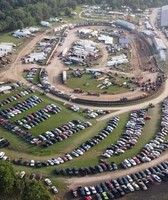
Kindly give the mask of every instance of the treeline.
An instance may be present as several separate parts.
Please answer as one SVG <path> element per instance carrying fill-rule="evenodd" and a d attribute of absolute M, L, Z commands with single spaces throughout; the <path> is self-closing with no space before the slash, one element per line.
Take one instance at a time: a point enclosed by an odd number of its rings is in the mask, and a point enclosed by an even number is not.
<path fill-rule="evenodd" d="M 167 3 L 167 0 L 147 0 L 149 1 L 143 0 L 0 0 L 0 32 L 5 31 L 10 31 L 18 28 L 21 29 L 24 27 L 31 26 L 35 24 L 35 23 L 39 23 L 41 20 L 45 20 L 53 16 L 56 17 L 56 16 L 60 16 L 60 14 L 70 15 L 71 11 L 76 9 L 77 4 L 78 5 L 85 4 L 99 4 L 97 5 L 104 4 L 108 4 L 114 8 L 114 9 L 119 8 L 123 5 L 125 5 L 134 8 L 132 9 L 140 8 L 155 7 L 160 6 Z"/>
<path fill-rule="evenodd" d="M 0 161 L 0 199 L 3 200 L 50 200 L 52 199 L 48 191 L 40 181 L 26 179 L 20 179 L 16 174 L 11 163 L 6 161 Z"/>

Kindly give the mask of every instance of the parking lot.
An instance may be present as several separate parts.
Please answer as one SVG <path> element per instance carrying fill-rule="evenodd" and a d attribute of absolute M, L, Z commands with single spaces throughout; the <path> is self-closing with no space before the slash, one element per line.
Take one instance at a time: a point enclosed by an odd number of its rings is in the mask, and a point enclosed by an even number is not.
<path fill-rule="evenodd" d="M 74 197 L 84 197 L 81 199 L 85 199 L 87 200 L 92 199 L 92 198 L 97 200 L 106 199 L 112 199 L 121 198 L 126 195 L 140 190 L 145 191 L 149 188 L 156 184 L 157 185 L 168 180 L 168 162 L 166 161 L 165 161 L 153 167 L 148 168 L 144 170 L 140 171 L 136 173 L 129 174 L 123 177 L 120 177 L 116 179 L 109 180 L 105 182 L 102 182 L 96 185 L 92 185 L 83 187 L 80 186 L 76 188 L 71 189 L 70 194 Z"/>
<path fill-rule="evenodd" d="M 35 83 L 35 89 L 28 88 L 19 84 L 13 84 L 13 89 L 11 93 L 0 95 L 0 111 L 1 115 L 0 120 L 0 146 L 1 148 L 0 159 L 6 160 L 10 160 L 16 165 L 16 169 L 21 169 L 21 171 L 40 171 L 47 179 L 46 173 L 54 184 L 50 185 L 50 181 L 45 181 L 48 189 L 53 191 L 53 193 L 57 193 L 57 185 L 52 181 L 61 178 L 59 177 L 71 178 L 72 182 L 71 186 L 76 183 L 77 187 L 90 186 L 89 188 L 84 188 L 85 195 L 81 199 L 91 199 L 88 196 L 92 195 L 93 199 L 105 199 L 121 198 L 126 199 L 135 199 L 142 194 L 143 199 L 147 198 L 148 190 L 151 197 L 155 187 L 158 187 L 167 181 L 167 163 L 156 165 L 162 159 L 166 160 L 166 151 L 168 146 L 167 139 L 167 99 L 164 103 L 155 105 L 155 107 L 147 109 L 150 100 L 146 103 L 144 107 L 137 105 L 133 108 L 127 107 L 121 108 L 117 107 L 113 114 L 120 117 L 112 119 L 113 112 L 109 111 L 112 107 L 96 108 L 90 107 L 86 109 L 86 113 L 82 112 L 83 108 L 88 106 L 81 106 L 68 101 L 65 105 L 57 101 L 49 92 L 58 96 L 64 96 L 66 98 L 83 95 L 77 92 L 71 93 L 62 83 L 61 75 L 59 69 L 64 70 L 62 62 L 57 60 L 55 54 L 52 59 L 52 63 L 48 65 L 42 74 L 42 81 L 39 85 L 39 75 L 35 74 L 36 70 L 31 70 L 25 74 L 29 83 L 25 82 L 30 85 L 31 82 Z M 145 80 L 140 84 L 141 94 L 155 90 L 156 86 L 159 82 L 155 83 L 156 73 L 152 73 L 152 80 L 149 72 L 142 73 L 137 70 L 136 75 L 140 78 L 147 75 Z M 13 66 L 9 71 L 9 76 L 12 80 L 13 77 L 19 80 L 24 69 L 17 59 Z M 69 36 L 74 39 L 73 30 L 63 40 L 62 46 L 59 47 L 60 53 L 66 44 L 70 45 Z M 134 47 L 144 59 L 141 65 L 145 66 L 148 61 L 145 56 L 150 52 Z M 165 91 L 160 97 L 156 97 L 156 100 L 151 100 L 153 104 L 160 102 L 167 92 Z M 96 100 L 100 97 L 91 92 L 87 98 L 92 98 Z M 151 164 L 155 163 L 156 167 L 152 167 L 148 170 L 139 170 Z M 117 183 L 113 178 L 106 180 L 107 175 L 116 176 Z M 120 177 L 124 172 L 133 172 L 130 177 L 125 175 Z M 134 53 L 134 63 L 138 63 L 138 58 Z M 24 64 L 25 68 L 29 70 L 33 66 Z M 109 80 L 106 80 L 100 87 L 109 84 Z M 83 90 L 81 86 L 75 87 L 76 91 Z M 83 193 L 80 187 L 77 192 L 79 196 Z M 130 111 L 124 114 L 118 115 L 118 110 L 123 112 Z M 0 78 L 4 78 L 7 72 L 3 72 Z M 98 181 L 94 181 L 93 176 L 98 177 Z M 83 180 L 82 184 L 79 184 L 78 180 Z M 121 67 L 118 71 L 122 76 Z M 27 49 L 34 49 L 28 45 Z M 135 42 L 140 43 L 136 37 Z M 37 40 L 32 42 L 35 46 Z M 22 53 L 27 54 L 25 49 Z M 128 96 L 132 93 L 132 91 L 125 96 Z M 13 67 L 17 64 L 17 69 Z M 124 77 L 122 83 L 126 81 Z M 100 192 L 100 196 L 95 194 Z M 58 83 L 61 85 L 57 88 Z M 51 96 L 53 99 L 46 97 Z M 142 193 L 141 190 L 147 191 Z M 18 59 L 22 58 L 18 55 Z M 56 66 L 60 66 L 58 70 Z M 88 182 L 84 178 L 88 178 Z M 73 198 L 71 193 L 70 198 Z M 100 118 L 102 114 L 104 117 Z M 94 190 L 97 183 L 98 185 Z"/>

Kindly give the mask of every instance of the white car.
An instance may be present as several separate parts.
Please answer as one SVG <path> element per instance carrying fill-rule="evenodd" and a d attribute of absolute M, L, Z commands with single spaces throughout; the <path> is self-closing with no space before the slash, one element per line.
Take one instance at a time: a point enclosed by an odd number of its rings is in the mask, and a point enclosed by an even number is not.
<path fill-rule="evenodd" d="M 76 157 L 80 156 L 79 155 L 75 150 L 73 152 L 72 150 L 72 155 Z"/>
<path fill-rule="evenodd" d="M 53 184 L 52 183 L 50 179 L 48 178 L 47 177 L 44 181 L 46 184 L 47 185 L 49 186 Z"/>
<path fill-rule="evenodd" d="M 25 174 L 26 174 L 25 171 L 21 171 L 19 176 L 21 179 L 24 178 Z"/>
<path fill-rule="evenodd" d="M 161 178 L 158 176 L 154 174 L 152 176 L 156 182 L 161 183 Z"/>
<path fill-rule="evenodd" d="M 136 166 L 136 163 L 133 159 L 129 158 L 128 160 L 131 164 L 132 166 Z"/>
<path fill-rule="evenodd" d="M 5 156 L 5 152 L 0 152 L 0 159 L 1 159 Z"/>
<path fill-rule="evenodd" d="M 130 175 L 126 175 L 127 180 L 131 183 L 133 182 L 133 180 Z"/>
<path fill-rule="evenodd" d="M 46 161 L 50 164 L 49 165 L 53 166 L 54 165 L 54 161 L 52 160 L 48 160 Z"/>
<path fill-rule="evenodd" d="M 84 190 L 86 195 L 90 195 L 91 193 L 88 187 L 84 187 Z"/>
<path fill-rule="evenodd" d="M 140 189 L 139 185 L 134 182 L 133 181 L 132 186 L 133 186 L 135 190 L 139 191 Z"/>
<path fill-rule="evenodd" d="M 57 190 L 56 186 L 52 186 L 51 189 L 51 191 L 55 194 L 59 193 L 58 192 L 58 188 Z"/>
<path fill-rule="evenodd" d="M 59 165 L 60 163 L 58 159 L 51 158 L 53 159 L 51 160 L 55 163 L 53 164 Z"/>
<path fill-rule="evenodd" d="M 96 194 L 97 192 L 94 186 L 90 186 L 89 188 L 92 194 Z"/>
<path fill-rule="evenodd" d="M 35 161 L 33 160 L 30 161 L 30 165 L 31 167 L 35 166 Z"/>
<path fill-rule="evenodd" d="M 68 160 L 72 160 L 73 159 L 71 155 L 69 154 L 64 155 L 66 156 Z"/>
<path fill-rule="evenodd" d="M 79 149 L 76 150 L 76 151 L 79 155 L 83 155 L 84 153 Z"/>
<path fill-rule="evenodd" d="M 127 185 L 127 186 L 130 191 L 133 192 L 135 191 L 133 187 L 129 182 Z"/>
<path fill-rule="evenodd" d="M 64 163 L 64 160 L 60 157 L 57 158 L 57 159 L 60 163 Z"/>

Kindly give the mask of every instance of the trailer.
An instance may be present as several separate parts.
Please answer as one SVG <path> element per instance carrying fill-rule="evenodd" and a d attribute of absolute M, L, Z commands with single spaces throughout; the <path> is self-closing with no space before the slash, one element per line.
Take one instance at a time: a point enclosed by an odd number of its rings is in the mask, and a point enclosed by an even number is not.
<path fill-rule="evenodd" d="M 65 71 L 63 71 L 62 75 L 63 83 L 65 84 L 67 81 L 67 72 Z"/>

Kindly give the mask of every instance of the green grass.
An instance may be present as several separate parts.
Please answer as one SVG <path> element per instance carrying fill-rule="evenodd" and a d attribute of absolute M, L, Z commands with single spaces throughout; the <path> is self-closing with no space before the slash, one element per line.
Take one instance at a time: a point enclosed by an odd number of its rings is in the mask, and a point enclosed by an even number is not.
<path fill-rule="evenodd" d="M 118 140 L 121 134 L 124 130 L 125 125 L 128 120 L 129 116 L 129 113 L 125 113 L 120 116 L 120 121 L 118 127 L 106 138 L 98 144 L 96 145 L 83 155 L 83 156 L 76 158 L 73 160 L 62 165 L 60 166 L 63 168 L 72 167 L 70 166 L 81 167 L 85 167 L 93 165 L 95 165 L 98 163 L 99 157 L 106 147 L 110 145 L 112 143 Z M 60 168 L 58 165 L 56 168 Z"/>
<path fill-rule="evenodd" d="M 152 118 L 151 120 L 147 120 L 143 130 L 142 134 L 137 143 L 133 148 L 128 150 L 123 154 L 122 154 L 119 156 L 115 156 L 109 159 L 109 161 L 113 161 L 117 164 L 120 164 L 125 158 L 129 158 L 137 155 L 145 145 L 146 144 L 155 136 L 160 127 L 161 112 L 160 111 L 160 105 L 157 105 L 156 107 L 150 110 L 149 111 L 149 115 L 153 117 Z"/>
<path fill-rule="evenodd" d="M 119 86 L 119 84 L 123 84 L 124 82 L 128 82 L 128 79 L 121 77 L 117 77 L 109 80 L 116 82 L 116 85 L 112 85 L 105 89 L 100 89 L 100 87 L 96 87 L 99 85 L 103 83 L 104 79 L 103 80 L 99 80 L 92 78 L 92 76 L 88 74 L 85 74 L 81 77 L 72 77 L 74 76 L 70 73 L 69 72 L 66 86 L 67 86 L 73 89 L 78 88 L 79 88 L 85 91 L 83 92 L 89 92 L 102 93 L 106 92 L 111 94 L 122 93 L 128 91 L 129 91 L 129 87 L 128 89 L 127 86 Z M 135 87 L 135 85 L 129 83 L 130 86 Z"/>
<path fill-rule="evenodd" d="M 20 38 L 21 39 L 17 38 L 16 38 L 12 36 L 12 32 L 7 32 L 9 33 L 0 33 L 0 42 L 4 42 L 18 44 L 22 42 L 24 40 Z"/>
<path fill-rule="evenodd" d="M 52 178 L 53 183 L 60 191 L 58 196 L 62 199 L 67 199 L 61 195 L 67 191 L 67 185 L 64 178 L 63 180 L 60 176 L 54 176 L 53 170 L 57 168 L 63 169 L 69 167 L 86 167 L 98 164 L 99 157 L 107 146 L 111 144 L 116 142 L 120 137 L 129 118 L 129 113 L 125 113 L 120 116 L 120 121 L 118 127 L 110 135 L 97 145 L 87 152 L 81 157 L 75 158 L 71 161 L 65 163 L 60 166 L 52 166 L 45 168 L 39 168 L 39 169 L 22 166 L 15 166 L 15 169 L 20 170 L 25 170 L 27 174 L 35 173 L 39 173 L 46 177 Z M 159 104 L 152 109 L 149 109 L 148 115 L 152 116 L 152 119 L 147 121 L 146 122 L 143 132 L 138 142 L 134 148 L 125 152 L 126 153 L 119 156 L 115 156 L 107 160 L 113 161 L 119 164 L 126 158 L 136 155 L 146 143 L 150 141 L 154 136 L 158 130 L 160 122 L 161 114 L 161 108 Z M 80 133 L 80 137 L 76 135 L 71 136 L 73 137 L 57 145 L 53 145 L 54 149 L 50 148 L 46 151 L 50 150 L 51 155 L 57 151 L 62 155 L 63 153 L 68 152 L 75 148 L 92 136 L 99 133 L 104 127 L 107 123 L 108 119 L 99 123 L 93 122 L 93 127 L 89 128 L 86 132 L 84 131 Z M 4 135 L 8 134 L 12 140 L 16 141 L 15 135 L 12 134 L 12 138 L 10 133 L 4 132 Z M 37 157 L 32 155 L 28 154 L 27 155 L 26 159 L 36 158 Z M 7 155 L 12 155 L 10 148 L 6 151 Z M 20 147 L 20 151 L 25 148 L 23 142 Z M 23 150 L 21 155 L 25 156 L 24 152 Z M 17 154 L 13 151 L 13 155 Z M 46 154 L 44 154 L 40 152 L 42 156 Z M 17 141 L 19 146 L 20 141 Z M 37 148 L 35 152 L 37 153 Z M 40 157 L 43 159 L 45 157 Z M 57 155 L 53 156 L 56 157 Z"/>
<path fill-rule="evenodd" d="M 79 132 L 75 134 L 69 138 L 46 149 L 43 148 L 39 146 L 32 146 L 28 144 L 24 141 L 18 136 L 14 135 L 14 133 L 6 131 L 6 130 L 1 127 L 0 128 L 0 135 L 1 137 L 5 137 L 11 141 L 11 146 L 8 148 L 16 152 L 20 152 L 33 154 L 38 156 L 47 155 L 61 154 L 67 152 L 68 152 L 92 136 L 98 133 L 98 130 L 103 128 L 104 124 L 96 124 L 96 120 L 92 120 L 92 121 L 94 128 L 91 127 Z M 37 95 L 43 99 L 44 99 L 44 101 L 40 103 L 35 107 L 28 110 L 12 118 L 11 121 L 15 121 L 19 119 L 21 119 L 25 116 L 42 108 L 46 105 L 52 103 L 57 103 L 55 104 L 62 108 L 62 110 L 60 113 L 51 115 L 51 117 L 37 126 L 28 131 L 34 135 L 38 135 L 46 131 L 51 130 L 65 123 L 74 119 L 77 119 L 86 120 L 84 117 L 84 113 L 76 113 L 66 108 L 62 103 L 56 102 L 39 93 L 34 93 Z M 16 105 L 16 101 L 13 102 L 3 107 L 3 108 L 12 107 L 15 103 Z M 19 99 L 20 102 L 32 95 L 33 94 L 29 94 Z M 10 96 L 13 94 L 18 93 L 18 91 L 15 91 L 10 94 L 6 94 L 5 97 Z M 68 147 L 65 149 L 62 147 L 64 146 Z M 13 153 L 10 154 L 13 155 Z"/>
<path fill-rule="evenodd" d="M 99 157 L 107 146 L 111 145 L 109 144 L 114 144 L 120 137 L 129 118 L 129 112 L 124 114 L 120 116 L 120 121 L 119 126 L 115 129 L 113 133 L 108 136 L 107 138 L 87 152 L 82 156 L 73 160 L 62 165 L 62 168 L 65 168 L 73 166 L 78 167 L 87 167 L 92 165 L 96 165 L 98 163 Z M 147 120 L 143 132 L 136 145 L 131 149 L 126 151 L 125 153 L 118 156 L 111 157 L 108 161 L 113 161 L 117 164 L 119 165 L 125 158 L 128 158 L 137 155 L 139 152 L 144 146 L 147 143 L 154 137 L 160 126 L 159 127 L 161 117 L 160 106 L 161 105 L 158 105 L 154 108 L 149 110 L 149 115 L 153 116 L 152 117 L 152 120 Z M 56 167 L 59 168 L 59 166 Z"/>

